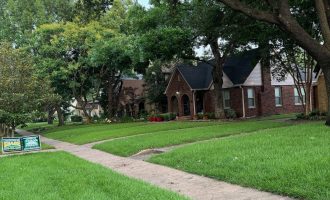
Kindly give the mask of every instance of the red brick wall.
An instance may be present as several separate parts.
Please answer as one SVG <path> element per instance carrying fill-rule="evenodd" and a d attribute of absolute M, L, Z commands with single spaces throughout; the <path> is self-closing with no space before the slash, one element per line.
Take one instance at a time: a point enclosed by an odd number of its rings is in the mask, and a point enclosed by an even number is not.
<path fill-rule="evenodd" d="M 245 116 L 248 117 L 268 115 L 284 113 L 303 112 L 303 106 L 294 104 L 294 86 L 278 86 L 282 88 L 282 107 L 275 107 L 275 86 L 271 86 L 271 76 L 267 70 L 263 72 L 263 78 L 264 86 L 254 86 L 255 94 L 255 98 L 256 108 L 248 108 L 247 89 L 251 87 L 243 86 L 244 93 Z M 169 112 L 172 112 L 171 98 L 174 96 L 178 99 L 179 116 L 183 116 L 183 112 L 182 95 L 188 95 L 190 102 L 190 111 L 193 116 L 194 111 L 193 100 L 193 93 L 189 86 L 178 71 L 179 70 L 175 70 L 172 80 L 169 84 L 166 94 L 168 98 L 168 102 Z M 242 98 L 242 90 L 239 86 L 234 88 L 230 88 L 230 96 L 231 100 L 230 105 L 233 110 L 237 113 L 238 117 L 243 117 Z M 205 91 L 204 96 L 204 112 L 214 112 L 214 95 L 212 91 Z M 175 93 L 179 90 L 179 94 Z"/>
<path fill-rule="evenodd" d="M 189 86 L 178 71 L 179 70 L 175 70 L 174 74 L 171 81 L 169 83 L 166 93 L 166 95 L 168 99 L 168 104 L 169 112 L 173 112 L 171 98 L 174 96 L 178 99 L 179 116 L 183 116 L 183 104 L 182 99 L 183 95 L 187 95 L 189 97 L 190 105 L 190 112 L 193 113 L 193 99 L 192 92 Z M 179 94 L 177 94 L 177 92 L 178 90 Z"/>
<path fill-rule="evenodd" d="M 294 86 L 277 86 L 280 87 L 281 87 L 282 91 L 282 106 L 278 107 L 275 106 L 275 98 L 274 101 L 274 112 L 271 114 L 289 113 L 294 113 L 303 112 L 304 110 L 303 106 L 301 105 L 295 105 L 294 100 Z M 276 90 L 274 89 L 276 86 L 273 86 L 273 90 Z"/>
<path fill-rule="evenodd" d="M 238 117 L 242 117 L 243 116 L 242 107 L 242 93 L 241 88 L 237 87 L 233 88 L 231 88 L 229 89 L 230 93 L 230 105 L 231 109 L 235 110 L 236 113 Z"/>
<path fill-rule="evenodd" d="M 215 109 L 214 104 L 214 99 L 215 101 L 214 96 L 215 98 L 213 91 L 208 91 L 204 93 L 204 111 L 205 113 L 210 112 L 214 112 Z"/>

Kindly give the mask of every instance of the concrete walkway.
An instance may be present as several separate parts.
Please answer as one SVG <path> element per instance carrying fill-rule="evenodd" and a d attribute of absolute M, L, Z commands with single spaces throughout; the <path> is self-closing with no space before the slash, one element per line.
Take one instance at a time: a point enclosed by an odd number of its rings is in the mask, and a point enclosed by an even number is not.
<path fill-rule="evenodd" d="M 130 177 L 142 180 L 150 183 L 162 188 L 171 190 L 179 193 L 192 199 L 201 200 L 288 200 L 291 198 L 275 195 L 270 193 L 264 192 L 227 183 L 196 175 L 191 174 L 167 167 L 145 162 L 140 160 L 136 160 L 117 156 L 97 150 L 95 150 L 85 146 L 81 146 L 42 137 L 41 138 L 42 142 L 54 146 L 57 150 L 62 150 L 89 161 L 95 163 L 102 165 L 115 171 Z M 22 135 L 31 135 L 32 133 L 20 130 L 16 131 Z"/>

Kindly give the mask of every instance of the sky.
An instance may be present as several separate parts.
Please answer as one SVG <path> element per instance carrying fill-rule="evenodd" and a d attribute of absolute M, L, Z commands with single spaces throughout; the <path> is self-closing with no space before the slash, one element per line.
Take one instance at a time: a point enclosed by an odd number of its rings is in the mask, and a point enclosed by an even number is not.
<path fill-rule="evenodd" d="M 149 1 L 150 0 L 138 0 L 138 2 L 142 5 L 146 7 L 149 7 L 150 6 Z"/>

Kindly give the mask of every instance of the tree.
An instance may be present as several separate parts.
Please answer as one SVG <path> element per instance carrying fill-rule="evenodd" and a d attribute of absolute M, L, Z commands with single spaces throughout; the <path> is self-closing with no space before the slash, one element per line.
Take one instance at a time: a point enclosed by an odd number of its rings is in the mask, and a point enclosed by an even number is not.
<path fill-rule="evenodd" d="M 274 64 L 272 74 L 277 80 L 281 81 L 285 80 L 288 75 L 292 77 L 300 99 L 304 108 L 305 115 L 307 115 L 311 112 L 313 107 L 311 99 L 312 95 L 313 72 L 315 68 L 316 64 L 315 60 L 305 51 L 301 48 L 293 43 L 283 43 L 277 40 L 277 44 L 273 44 L 273 48 L 271 54 L 271 58 Z M 277 48 L 274 47 L 277 46 Z"/>
<path fill-rule="evenodd" d="M 177 43 L 175 50 L 170 53 L 164 54 L 160 49 L 161 45 L 147 49 L 142 49 L 146 52 L 159 52 L 165 55 L 174 55 L 187 59 L 207 62 L 213 66 L 213 74 L 215 115 L 218 118 L 225 118 L 222 93 L 223 75 L 223 67 L 228 57 L 239 49 L 248 47 L 251 42 L 256 42 L 253 37 L 259 34 L 262 27 L 260 23 L 256 23 L 252 25 L 247 24 L 248 18 L 242 15 L 239 15 L 231 10 L 226 8 L 223 4 L 217 4 L 212 0 L 202 0 L 183 1 L 153 1 L 155 6 L 155 11 L 151 10 L 147 11 L 152 15 L 157 12 L 162 14 L 158 23 L 151 23 L 155 28 L 152 30 L 156 30 L 163 26 L 167 28 L 172 26 L 183 31 L 186 35 L 172 34 L 166 38 L 171 38 L 175 35 L 179 38 L 184 38 L 190 42 Z M 211 62 L 205 58 L 198 58 L 192 53 L 186 54 L 192 51 L 194 45 L 201 46 L 209 46 L 214 60 Z M 174 46 L 170 41 L 163 40 L 166 45 Z M 248 33 L 253 33 L 252 37 L 247 37 Z M 179 53 L 184 51 L 185 54 Z"/>
<path fill-rule="evenodd" d="M 167 103 L 166 95 L 164 94 L 166 89 L 167 83 L 168 85 L 164 72 L 163 74 L 163 69 L 168 70 L 172 68 L 178 63 L 180 62 L 180 60 L 170 61 L 172 62 L 167 62 L 156 60 L 157 61 L 153 61 L 147 69 L 144 78 L 146 83 L 147 97 L 150 103 L 155 103 L 153 104 L 157 105 L 158 110 L 163 111 L 163 105 Z"/>
<path fill-rule="evenodd" d="M 30 55 L 23 51 L 18 49 L 13 49 L 11 45 L 7 43 L 2 43 L 0 46 L 0 115 L 0 121 L 12 129 L 12 136 L 14 136 L 14 132 L 17 126 L 26 123 L 29 119 L 29 114 L 41 104 L 44 92 L 41 84 L 39 84 L 38 80 L 34 73 L 32 60 Z"/>
<path fill-rule="evenodd" d="M 75 8 L 74 12 L 75 14 L 76 20 L 84 24 L 86 24 L 92 21 L 98 21 L 111 7 L 113 0 L 78 0 L 75 4 Z"/>
<path fill-rule="evenodd" d="M 0 41 L 6 41 L 12 43 L 17 47 L 27 44 L 30 37 L 33 31 L 42 24 L 55 22 L 68 21 L 72 20 L 73 12 L 74 0 L 0 0 Z"/>
<path fill-rule="evenodd" d="M 239 0 L 218 0 L 218 2 L 222 2 L 231 8 L 255 19 L 271 24 L 275 25 L 285 32 L 289 34 L 292 39 L 301 47 L 309 53 L 318 63 L 324 74 L 326 84 L 328 99 L 330 99 L 330 21 L 330 2 L 326 0 L 302 1 L 291 1 L 287 0 L 271 1 L 258 1 L 256 7 L 255 2 Z M 314 30 L 317 29 L 322 37 L 322 39 L 316 38 L 309 31 L 311 27 L 304 26 L 307 21 L 312 21 L 313 23 Z M 326 125 L 330 125 L 330 102 L 329 100 L 328 109 L 328 116 L 326 121 Z M 318 19 L 314 21 L 310 14 L 311 13 L 318 17 Z"/>
<path fill-rule="evenodd" d="M 101 85 L 101 77 L 103 72 L 93 67 L 89 60 L 89 54 L 94 44 L 113 35 L 112 31 L 103 27 L 97 22 L 92 22 L 83 26 L 73 23 L 61 24 L 63 23 L 47 24 L 43 25 L 35 31 L 33 50 L 36 57 L 36 62 L 39 69 L 40 73 L 47 75 L 51 81 L 51 86 L 55 88 L 55 92 L 61 96 L 64 101 L 69 102 L 74 99 L 79 103 L 72 106 L 83 111 L 88 123 L 92 120 L 91 113 L 86 109 L 90 100 L 93 106 L 100 95 Z M 59 108 L 56 109 L 60 112 Z"/>
<path fill-rule="evenodd" d="M 110 39 L 97 42 L 93 47 L 90 54 L 90 59 L 93 66 L 95 70 L 101 72 L 100 74 L 101 86 L 103 90 L 103 96 L 106 100 L 103 101 L 103 107 L 106 112 L 107 117 L 110 119 L 116 116 L 117 110 L 118 112 L 119 97 L 122 87 L 122 75 L 130 73 L 132 70 L 132 62 L 129 51 L 129 46 L 131 38 L 127 37 L 124 35 L 118 35 Z"/>

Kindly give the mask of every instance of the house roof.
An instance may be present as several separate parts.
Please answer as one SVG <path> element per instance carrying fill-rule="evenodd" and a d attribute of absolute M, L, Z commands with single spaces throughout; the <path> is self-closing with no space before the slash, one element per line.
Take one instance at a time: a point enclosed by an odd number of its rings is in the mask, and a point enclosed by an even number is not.
<path fill-rule="evenodd" d="M 246 51 L 242 53 L 234 55 L 234 56 L 228 58 L 225 63 L 224 66 L 224 72 L 229 78 L 233 83 L 235 85 L 243 84 L 254 69 L 260 58 L 258 51 L 258 49 L 253 49 L 255 50 Z"/>
<path fill-rule="evenodd" d="M 224 72 L 232 82 L 235 85 L 243 84 L 251 73 L 259 60 L 258 48 L 254 50 L 246 51 L 228 58 L 224 65 Z M 204 89 L 208 89 L 211 84 L 213 79 L 212 76 L 212 72 L 214 60 L 210 60 L 209 62 L 200 62 L 195 66 L 187 64 L 181 64 L 176 66 L 178 70 L 189 85 L 193 90 Z"/>
<path fill-rule="evenodd" d="M 212 66 L 208 64 L 204 63 L 201 63 L 196 66 L 189 65 L 185 64 L 181 64 L 177 66 L 178 71 L 180 72 L 183 77 L 187 82 L 191 88 L 191 89 L 195 90 L 202 89 L 208 89 L 212 81 Z"/>

